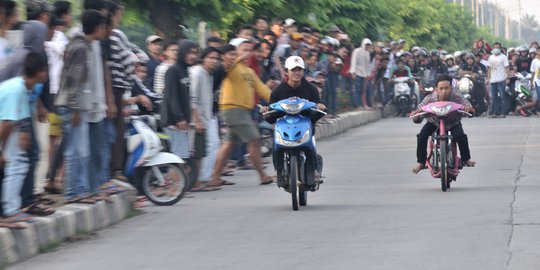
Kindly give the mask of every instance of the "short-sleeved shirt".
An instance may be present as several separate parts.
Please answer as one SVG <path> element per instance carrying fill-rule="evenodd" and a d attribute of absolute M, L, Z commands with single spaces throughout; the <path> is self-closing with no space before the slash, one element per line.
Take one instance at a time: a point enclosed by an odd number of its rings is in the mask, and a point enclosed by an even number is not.
<path fill-rule="evenodd" d="M 488 66 L 490 70 L 491 74 L 490 75 L 491 83 L 501 82 L 506 80 L 507 78 L 506 69 L 509 65 L 508 60 L 506 56 L 502 54 L 498 55 L 491 55 L 488 60 Z"/>
<path fill-rule="evenodd" d="M 24 81 L 22 77 L 15 77 L 5 81 L 0 84 L 0 121 L 6 120 L 11 121 L 18 121 L 27 118 L 31 117 L 30 99 L 29 97 L 30 93 L 27 89 Z"/>

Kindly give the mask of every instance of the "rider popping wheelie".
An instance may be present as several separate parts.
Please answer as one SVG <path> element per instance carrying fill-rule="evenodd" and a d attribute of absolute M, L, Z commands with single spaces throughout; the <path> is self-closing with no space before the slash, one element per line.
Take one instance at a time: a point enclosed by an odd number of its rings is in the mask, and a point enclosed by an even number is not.
<path fill-rule="evenodd" d="M 458 92 L 452 89 L 452 78 L 448 75 L 444 74 L 438 76 L 436 81 L 435 88 L 433 93 L 425 97 L 423 101 L 419 104 L 417 110 L 413 111 L 410 115 L 415 115 L 422 112 L 421 108 L 427 104 L 439 101 L 449 101 L 461 104 L 464 106 L 467 113 L 472 113 L 474 110 L 470 102 Z M 461 122 L 461 116 L 457 115 L 458 116 L 451 116 L 447 121 L 447 129 L 451 132 L 454 139 L 458 145 L 462 160 L 464 166 L 471 167 L 475 166 L 476 162 L 472 161 L 471 159 L 467 135 L 464 132 Z M 417 137 L 417 165 L 411 170 L 415 175 L 421 170 L 426 168 L 427 148 L 428 139 L 437 129 L 439 120 L 431 117 L 427 117 L 427 122 L 423 127 Z M 414 123 L 421 123 L 423 119 L 423 116 L 418 116 L 413 118 Z"/>

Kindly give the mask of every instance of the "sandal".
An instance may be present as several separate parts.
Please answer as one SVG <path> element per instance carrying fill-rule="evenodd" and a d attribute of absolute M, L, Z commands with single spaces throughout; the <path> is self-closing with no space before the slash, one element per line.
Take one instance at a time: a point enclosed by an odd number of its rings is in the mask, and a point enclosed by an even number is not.
<path fill-rule="evenodd" d="M 44 189 L 44 191 L 50 194 L 56 195 L 61 194 L 62 194 L 62 191 L 59 189 L 55 187 L 49 187 L 45 186 Z"/>
<path fill-rule="evenodd" d="M 236 183 L 225 180 L 221 180 L 221 183 L 219 184 L 224 185 L 236 185 L 234 184 Z"/>
<path fill-rule="evenodd" d="M 0 228 L 16 229 L 17 230 L 24 229 L 28 228 L 25 225 L 19 222 L 20 223 L 4 223 L 0 222 Z"/>
<path fill-rule="evenodd" d="M 273 183 L 274 181 L 273 182 L 273 177 L 269 176 L 265 178 L 260 184 L 261 185 L 268 185 Z"/>
<path fill-rule="evenodd" d="M 193 188 L 189 191 L 194 192 L 208 192 L 220 190 L 222 188 L 210 186 L 205 185 L 201 185 L 201 187 L 197 188 Z"/>
<path fill-rule="evenodd" d="M 229 170 L 222 172 L 221 175 L 224 176 L 234 176 L 233 170 Z"/>
<path fill-rule="evenodd" d="M 95 204 L 96 202 L 97 201 L 88 196 L 83 196 L 85 197 L 77 197 L 73 199 L 69 200 L 66 201 L 66 204 L 78 203 L 87 204 Z"/>
<path fill-rule="evenodd" d="M 13 223 L 26 222 L 31 223 L 33 222 L 32 218 L 34 218 L 29 214 L 21 212 L 20 212 L 16 214 L 5 218 L 1 221 L 4 223 Z"/>
<path fill-rule="evenodd" d="M 44 204 L 39 203 L 35 203 L 31 205 L 24 210 L 23 210 L 25 213 L 37 216 L 47 216 L 52 214 L 55 213 L 55 210 L 44 205 Z"/>

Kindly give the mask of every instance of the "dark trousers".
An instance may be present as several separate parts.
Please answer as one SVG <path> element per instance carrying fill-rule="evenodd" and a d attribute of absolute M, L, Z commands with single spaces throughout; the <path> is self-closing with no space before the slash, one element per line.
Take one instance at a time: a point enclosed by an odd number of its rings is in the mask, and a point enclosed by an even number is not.
<path fill-rule="evenodd" d="M 306 157 L 305 167 L 306 177 L 309 184 L 314 184 L 314 174 L 317 167 L 317 156 L 316 149 L 311 150 L 306 148 L 307 149 L 303 149 Z M 275 168 L 279 175 L 284 168 L 284 149 L 280 149 L 275 151 L 273 155 L 273 164 Z"/>
<path fill-rule="evenodd" d="M 116 139 L 112 149 L 110 165 L 111 172 L 114 176 L 114 173 L 119 171 L 123 172 L 126 154 L 125 137 L 124 139 L 125 124 L 122 112 L 123 105 L 122 102 L 122 96 L 124 93 L 124 89 L 114 88 L 113 93 L 117 110 L 118 111 L 117 116 L 114 120 L 114 124 L 116 129 Z"/>
<path fill-rule="evenodd" d="M 20 193 L 22 201 L 21 208 L 25 208 L 36 202 L 35 201 L 34 192 L 34 174 L 37 163 L 39 159 L 39 146 L 37 142 L 35 131 L 33 125 L 30 125 L 30 129 L 31 141 L 32 144 L 30 150 L 28 150 L 28 154 L 30 165 L 26 176 Z"/>
<path fill-rule="evenodd" d="M 431 123 L 427 122 L 422 128 L 420 132 L 417 136 L 417 163 L 425 164 L 427 157 L 427 153 L 428 137 L 432 135 L 438 128 L 437 126 Z M 451 128 L 450 131 L 453 139 L 457 142 L 460 152 L 462 161 L 465 162 L 470 159 L 470 152 L 468 142 L 468 138 L 463 129 L 461 122 Z"/>

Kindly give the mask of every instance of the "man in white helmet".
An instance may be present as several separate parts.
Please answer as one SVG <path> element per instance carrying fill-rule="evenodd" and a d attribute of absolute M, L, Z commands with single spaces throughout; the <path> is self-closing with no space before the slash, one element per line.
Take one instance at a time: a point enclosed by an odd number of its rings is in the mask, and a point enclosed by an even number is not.
<path fill-rule="evenodd" d="M 270 104 L 292 97 L 298 97 L 316 103 L 319 110 L 326 110 L 326 106 L 320 102 L 319 92 L 316 87 L 307 81 L 304 77 L 305 64 L 302 58 L 298 56 L 292 56 L 286 59 L 285 64 L 287 79 L 278 86 L 271 94 L 269 102 Z M 313 191 L 316 187 L 315 180 L 315 172 L 317 165 L 321 166 L 322 164 L 317 164 L 318 160 L 322 160 L 322 157 L 318 156 L 314 150 L 313 153 L 306 153 L 307 158 L 306 163 L 307 180 Z M 283 153 L 276 152 L 273 156 L 273 161 L 277 174 L 278 186 L 281 187 L 287 188 L 287 184 L 282 176 L 283 162 Z M 275 123 L 277 119 L 283 116 L 277 113 L 275 114 L 271 114 L 265 119 L 271 124 Z M 323 115 L 317 114 L 319 115 L 310 115 L 312 122 L 312 126 L 315 127 L 315 122 Z M 269 109 L 265 107 L 260 111 L 265 112 Z"/>

